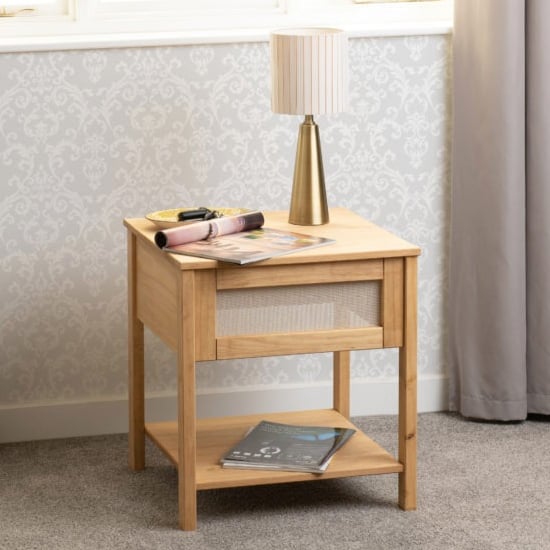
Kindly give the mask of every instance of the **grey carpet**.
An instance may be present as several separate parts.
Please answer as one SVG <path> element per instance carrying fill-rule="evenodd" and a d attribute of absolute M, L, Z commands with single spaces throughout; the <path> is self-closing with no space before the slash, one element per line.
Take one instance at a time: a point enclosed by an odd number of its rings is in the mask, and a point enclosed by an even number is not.
<path fill-rule="evenodd" d="M 397 507 L 397 479 L 395 475 L 379 476 L 199 492 L 198 531 L 188 533 L 177 530 L 176 472 L 159 451 L 148 443 L 146 471 L 131 473 L 126 466 L 126 435 L 120 435 L 0 445 L 0 548 L 13 550 L 40 549 L 185 549 L 189 550 L 346 549 L 506 550 L 550 550 L 550 424 L 545 417 L 520 423 L 475 423 L 449 413 L 432 413 L 419 415 L 418 511 L 404 512 Z M 355 418 L 357 424 L 384 446 L 395 452 L 396 417 Z"/>

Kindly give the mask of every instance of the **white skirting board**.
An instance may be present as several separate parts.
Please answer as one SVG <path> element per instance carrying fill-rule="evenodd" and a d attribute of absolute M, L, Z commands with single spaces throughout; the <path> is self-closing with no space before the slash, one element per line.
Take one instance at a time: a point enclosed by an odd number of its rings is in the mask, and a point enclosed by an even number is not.
<path fill-rule="evenodd" d="M 119 433 L 128 432 L 128 403 L 125 397 L 92 401 L 52 403 L 5 407 L 0 407 L 0 443 Z M 312 385 L 251 388 L 205 392 L 197 395 L 197 411 L 199 417 L 206 417 L 325 408 L 331 408 L 332 387 L 328 382 L 321 385 Z M 395 415 L 398 409 L 398 392 L 397 379 L 352 380 L 351 416 Z M 447 386 L 448 378 L 444 375 L 432 375 L 418 378 L 418 413 L 448 410 Z M 176 394 L 148 396 L 146 400 L 146 421 L 158 421 L 171 420 L 176 417 Z"/>

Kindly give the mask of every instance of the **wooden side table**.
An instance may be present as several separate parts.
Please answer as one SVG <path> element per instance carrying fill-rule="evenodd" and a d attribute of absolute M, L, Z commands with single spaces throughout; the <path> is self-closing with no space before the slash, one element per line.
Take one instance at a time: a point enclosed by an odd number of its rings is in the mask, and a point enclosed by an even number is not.
<path fill-rule="evenodd" d="M 360 430 L 335 456 L 322 479 L 398 472 L 398 504 L 404 511 L 416 508 L 416 438 L 417 258 L 421 250 L 347 210 L 338 208 L 330 210 L 331 224 L 305 228 L 287 224 L 287 212 L 265 212 L 266 226 L 336 239 L 334 244 L 243 266 L 163 252 L 153 242 L 156 226 L 144 219 L 125 219 L 128 234 L 129 376 L 129 465 L 134 471 L 145 468 L 145 435 L 151 438 L 178 468 L 179 527 L 193 531 L 197 525 L 196 498 L 197 490 L 320 479 L 318 475 L 294 472 L 224 469 L 218 464 L 222 454 L 243 437 L 246 430 L 262 419 L 288 423 L 333 426 L 350 426 L 350 350 L 399 347 L 399 397 L 398 458 L 394 457 Z M 195 365 L 198 361 L 333 351 L 333 409 L 201 419 L 196 418 Z M 178 385 L 178 418 L 175 422 L 145 423 L 144 398 L 144 324 L 177 353 Z"/>

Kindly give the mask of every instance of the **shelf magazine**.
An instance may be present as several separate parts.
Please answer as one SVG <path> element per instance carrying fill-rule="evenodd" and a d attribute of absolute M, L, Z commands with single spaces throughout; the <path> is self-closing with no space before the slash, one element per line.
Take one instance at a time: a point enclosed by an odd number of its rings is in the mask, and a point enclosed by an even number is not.
<path fill-rule="evenodd" d="M 155 244 L 167 252 L 201 257 L 234 263 L 242 265 L 286 254 L 333 243 L 332 239 L 263 227 L 264 217 L 261 212 L 252 212 L 233 216 L 223 217 L 206 221 L 199 221 L 157 232 L 155 236 Z"/>
<path fill-rule="evenodd" d="M 233 468 L 297 471 L 301 472 L 322 473 L 327 469 L 329 463 L 333 456 L 352 436 L 357 431 L 351 428 L 308 426 L 299 426 L 270 422 L 264 420 L 251 429 L 244 438 L 221 458 L 222 467 Z"/>

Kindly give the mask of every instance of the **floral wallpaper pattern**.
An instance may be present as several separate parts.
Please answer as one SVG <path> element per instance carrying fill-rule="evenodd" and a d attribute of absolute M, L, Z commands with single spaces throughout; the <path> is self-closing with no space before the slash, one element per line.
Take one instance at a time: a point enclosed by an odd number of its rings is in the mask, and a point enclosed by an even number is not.
<path fill-rule="evenodd" d="M 270 113 L 269 59 L 267 43 L 1 54 L 0 59 L 0 370 L 0 405 L 124 396 L 126 392 L 126 240 L 122 220 L 160 209 L 190 205 L 243 206 L 264 209 L 284 209 L 288 206 L 299 118 Z M 449 38 L 445 36 L 353 39 L 350 44 L 350 108 L 348 113 L 319 117 L 329 204 L 345 206 L 421 246 L 419 289 L 419 372 L 433 374 L 445 372 L 444 352 L 449 182 Z M 199 391 L 327 381 L 332 376 L 328 354 L 199 364 L 197 371 Z M 152 334 L 147 335 L 147 388 L 151 393 L 175 390 L 175 357 Z M 395 375 L 397 366 L 395 350 L 353 353 L 353 377 L 372 378 Z"/>

